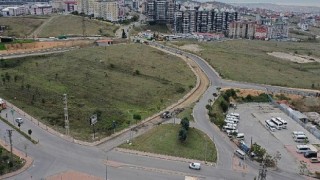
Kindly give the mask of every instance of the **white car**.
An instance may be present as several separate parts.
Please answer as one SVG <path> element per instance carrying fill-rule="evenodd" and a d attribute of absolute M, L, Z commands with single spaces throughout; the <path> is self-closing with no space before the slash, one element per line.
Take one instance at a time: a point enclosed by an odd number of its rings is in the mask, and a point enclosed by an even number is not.
<path fill-rule="evenodd" d="M 190 169 L 200 170 L 201 168 L 201 164 L 199 163 L 192 162 L 194 163 L 190 163 L 189 166 Z"/>
<path fill-rule="evenodd" d="M 23 119 L 21 118 L 17 118 L 15 119 L 16 123 L 21 124 L 23 123 Z"/>

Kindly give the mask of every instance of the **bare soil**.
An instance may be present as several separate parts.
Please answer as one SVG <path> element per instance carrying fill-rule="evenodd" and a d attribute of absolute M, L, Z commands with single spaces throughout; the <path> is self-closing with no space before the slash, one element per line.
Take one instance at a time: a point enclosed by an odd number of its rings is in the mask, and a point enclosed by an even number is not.
<path fill-rule="evenodd" d="M 287 60 L 298 63 L 307 63 L 316 62 L 320 62 L 320 59 L 318 58 L 313 57 L 305 55 L 292 54 L 280 52 L 273 52 L 271 53 L 266 53 L 269 55 L 282 59 Z"/>
<path fill-rule="evenodd" d="M 202 50 L 199 45 L 195 44 L 189 44 L 181 46 L 178 48 L 182 49 L 194 52 L 198 52 L 202 51 Z"/>
<path fill-rule="evenodd" d="M 88 45 L 93 43 L 93 41 L 91 40 L 63 40 L 59 41 L 50 41 L 42 42 L 24 43 L 6 44 L 6 48 L 7 50 L 0 51 L 0 54 L 6 55 L 4 54 L 14 53 L 29 52 L 43 49 L 58 48 L 70 47 L 77 46 L 83 46 Z"/>

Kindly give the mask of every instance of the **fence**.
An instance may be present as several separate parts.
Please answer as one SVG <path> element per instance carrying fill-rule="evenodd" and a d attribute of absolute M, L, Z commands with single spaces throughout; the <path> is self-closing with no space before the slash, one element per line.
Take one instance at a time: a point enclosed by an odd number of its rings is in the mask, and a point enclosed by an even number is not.
<path fill-rule="evenodd" d="M 268 95 L 270 102 L 275 106 L 285 113 L 299 124 L 304 128 L 310 132 L 312 134 L 318 139 L 320 139 L 320 131 L 316 126 L 309 123 L 305 123 L 300 120 L 298 116 L 294 113 L 293 113 L 294 111 L 289 107 L 284 104 L 279 104 L 269 95 Z"/>

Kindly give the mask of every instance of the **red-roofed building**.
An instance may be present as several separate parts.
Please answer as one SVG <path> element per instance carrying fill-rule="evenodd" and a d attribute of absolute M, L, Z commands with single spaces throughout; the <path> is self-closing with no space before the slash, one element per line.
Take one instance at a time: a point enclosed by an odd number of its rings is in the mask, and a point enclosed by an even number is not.
<path fill-rule="evenodd" d="M 267 38 L 268 28 L 266 26 L 260 25 L 256 25 L 255 32 L 255 39 L 265 40 Z"/>

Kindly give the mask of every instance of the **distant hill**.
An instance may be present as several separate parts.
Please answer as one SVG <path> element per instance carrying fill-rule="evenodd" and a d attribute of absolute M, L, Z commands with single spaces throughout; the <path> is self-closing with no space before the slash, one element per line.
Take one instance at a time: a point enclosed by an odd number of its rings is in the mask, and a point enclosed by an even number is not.
<path fill-rule="evenodd" d="M 232 5 L 236 6 L 240 6 L 250 8 L 259 8 L 272 10 L 278 12 L 299 12 L 301 13 L 305 12 L 312 13 L 319 13 L 320 11 L 320 7 L 312 6 L 304 6 L 286 5 L 281 5 L 269 3 L 232 3 Z"/>

